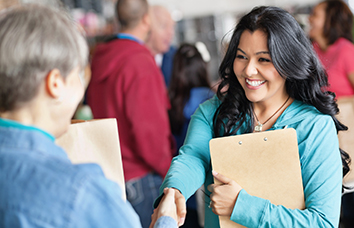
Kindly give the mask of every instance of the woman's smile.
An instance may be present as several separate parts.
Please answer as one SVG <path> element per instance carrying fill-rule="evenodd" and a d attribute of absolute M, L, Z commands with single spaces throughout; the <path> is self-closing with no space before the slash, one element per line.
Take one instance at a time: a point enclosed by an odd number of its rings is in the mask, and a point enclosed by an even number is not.
<path fill-rule="evenodd" d="M 247 78 L 245 79 L 247 88 L 252 89 L 258 89 L 262 87 L 266 82 L 266 80 L 251 79 Z"/>

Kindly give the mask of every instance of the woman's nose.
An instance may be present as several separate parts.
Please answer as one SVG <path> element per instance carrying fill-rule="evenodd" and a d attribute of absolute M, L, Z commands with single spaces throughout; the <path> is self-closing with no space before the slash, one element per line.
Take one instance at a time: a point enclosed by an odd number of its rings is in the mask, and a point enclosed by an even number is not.
<path fill-rule="evenodd" d="M 313 18 L 312 14 L 311 13 L 310 16 L 308 17 L 308 21 L 311 25 Z"/>
<path fill-rule="evenodd" d="M 245 74 L 249 77 L 254 76 L 252 75 L 257 75 L 258 73 L 258 71 L 255 65 L 256 64 L 251 63 L 253 62 L 251 60 L 247 65 L 245 69 Z"/>

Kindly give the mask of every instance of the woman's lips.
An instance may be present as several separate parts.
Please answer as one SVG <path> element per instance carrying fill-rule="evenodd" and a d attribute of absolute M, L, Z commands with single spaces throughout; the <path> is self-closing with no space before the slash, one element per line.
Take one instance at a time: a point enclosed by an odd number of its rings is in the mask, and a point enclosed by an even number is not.
<path fill-rule="evenodd" d="M 266 81 L 266 80 L 248 79 L 246 77 L 245 82 L 246 80 L 246 86 L 250 89 L 257 89 L 261 87 L 262 87 L 262 86 Z"/>

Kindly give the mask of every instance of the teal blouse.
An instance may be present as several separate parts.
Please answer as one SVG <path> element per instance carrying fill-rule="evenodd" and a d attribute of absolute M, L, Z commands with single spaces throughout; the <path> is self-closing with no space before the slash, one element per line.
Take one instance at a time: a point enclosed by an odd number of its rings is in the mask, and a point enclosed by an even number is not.
<path fill-rule="evenodd" d="M 306 210 L 295 210 L 275 205 L 268 200 L 252 196 L 242 189 L 239 194 L 230 219 L 247 227 L 338 227 L 340 211 L 342 179 L 342 166 L 336 129 L 331 116 L 320 113 L 316 108 L 299 101 L 295 100 L 280 116 L 270 130 L 281 129 L 285 127 L 296 129 L 303 182 Z M 205 185 L 205 193 L 210 194 L 206 187 L 213 183 L 211 163 L 209 149 L 209 141 L 214 138 L 213 127 L 213 116 L 220 103 L 219 99 L 215 96 L 201 105 L 192 117 L 184 144 L 179 151 L 180 155 L 174 158 L 170 168 L 161 187 L 161 194 L 165 187 L 173 187 L 179 189 L 187 200 L 201 185 Z M 210 199 L 205 196 L 205 228 L 219 228 L 219 218 L 208 207 Z M 243 134 L 242 127 L 236 134 Z M 155 201 L 155 207 L 159 201 Z"/>

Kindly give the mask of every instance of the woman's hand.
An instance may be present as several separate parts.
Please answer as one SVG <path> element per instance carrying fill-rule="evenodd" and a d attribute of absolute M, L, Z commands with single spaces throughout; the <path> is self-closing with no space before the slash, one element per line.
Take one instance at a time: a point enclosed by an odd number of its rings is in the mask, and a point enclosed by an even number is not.
<path fill-rule="evenodd" d="M 215 214 L 221 216 L 231 216 L 231 214 L 235 205 L 238 195 L 242 188 L 241 186 L 234 181 L 214 171 L 212 171 L 214 177 L 222 183 L 220 184 L 212 184 L 208 186 L 208 190 L 212 193 L 210 196 L 210 207 Z"/>
<path fill-rule="evenodd" d="M 179 190 L 171 188 L 165 188 L 164 191 L 164 195 L 160 202 L 158 207 L 155 209 L 153 214 L 151 217 L 152 221 L 149 227 L 149 228 L 153 228 L 158 218 L 162 216 L 169 216 L 175 219 L 179 226 L 183 225 L 185 220 L 186 212 L 186 202 L 184 197 L 179 191 Z"/>

